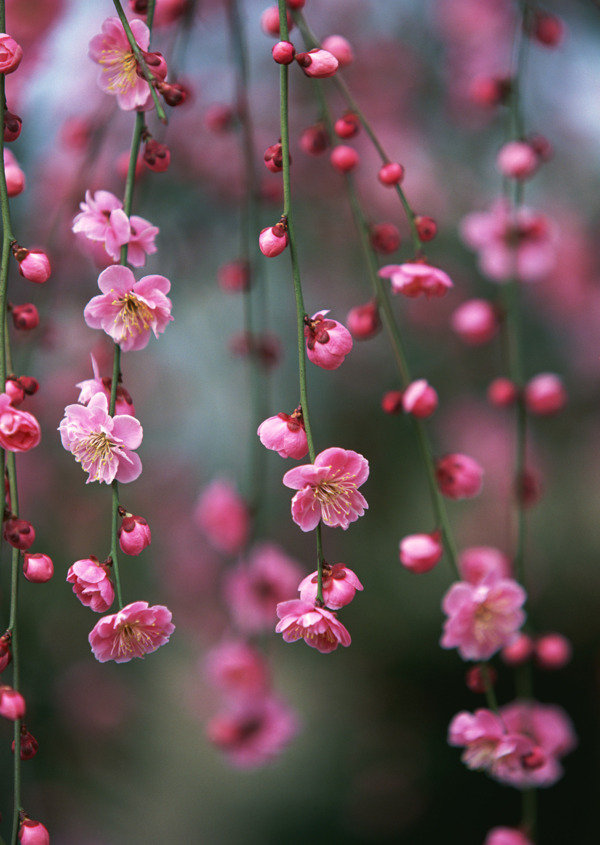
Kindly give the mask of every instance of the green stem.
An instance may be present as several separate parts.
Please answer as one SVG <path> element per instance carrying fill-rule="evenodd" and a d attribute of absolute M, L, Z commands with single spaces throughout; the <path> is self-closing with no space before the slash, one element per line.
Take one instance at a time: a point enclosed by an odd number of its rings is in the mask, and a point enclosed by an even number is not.
<path fill-rule="evenodd" d="M 122 595 L 120 579 L 118 555 L 118 540 L 119 514 L 119 499 L 118 482 L 114 479 L 111 485 L 112 489 L 112 509 L 111 532 L 111 557 L 118 604 L 120 610 L 124 607 Z"/>
<path fill-rule="evenodd" d="M 21 565 L 21 551 L 13 547 L 11 557 L 11 588 L 9 630 L 11 634 L 12 672 L 12 687 L 20 693 L 20 664 L 18 626 L 19 584 Z M 20 740 L 21 720 L 17 719 L 14 723 L 14 731 L 15 751 L 13 757 L 13 779 L 14 783 L 13 810 L 13 821 L 11 843 L 16 845 L 19 827 L 19 816 L 21 809 L 21 779 Z M 19 512 L 15 454 L 9 451 L 6 455 L 6 464 L 8 480 L 11 514 L 18 518 Z"/>

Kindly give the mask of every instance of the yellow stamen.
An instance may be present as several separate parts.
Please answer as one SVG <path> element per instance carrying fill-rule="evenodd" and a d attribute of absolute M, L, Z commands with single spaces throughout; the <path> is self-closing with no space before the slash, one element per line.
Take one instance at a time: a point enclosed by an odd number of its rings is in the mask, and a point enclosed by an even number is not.
<path fill-rule="evenodd" d="M 132 51 L 125 52 L 121 49 L 104 49 L 98 63 L 102 66 L 102 71 L 110 76 L 110 81 L 108 86 L 108 90 L 114 93 L 121 93 L 134 86 L 137 80 L 137 61 Z"/>

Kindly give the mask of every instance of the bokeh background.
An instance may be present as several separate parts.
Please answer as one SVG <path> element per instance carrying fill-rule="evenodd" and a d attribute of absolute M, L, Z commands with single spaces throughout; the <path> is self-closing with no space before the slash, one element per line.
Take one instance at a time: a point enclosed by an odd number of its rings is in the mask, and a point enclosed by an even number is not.
<path fill-rule="evenodd" d="M 484 704 L 464 687 L 465 664 L 439 647 L 442 597 L 453 578 L 446 564 L 419 578 L 403 570 L 397 558 L 400 537 L 435 527 L 416 441 L 408 420 L 381 412 L 382 393 L 399 386 L 386 334 L 356 345 L 339 371 L 309 370 L 309 398 L 317 452 L 334 444 L 365 454 L 372 470 L 364 491 L 370 510 L 346 532 L 324 529 L 326 557 L 354 568 L 365 588 L 341 617 L 353 636 L 352 646 L 325 657 L 301 643 L 287 645 L 274 633 L 261 638 L 276 690 L 297 713 L 302 728 L 287 750 L 270 765 L 240 772 L 205 738 L 205 725 L 219 708 L 219 696 L 205 678 L 204 656 L 232 627 L 221 584 L 235 560 L 216 553 L 194 520 L 197 497 L 212 478 L 225 476 L 256 506 L 256 538 L 276 542 L 308 573 L 314 568 L 314 537 L 304 535 L 289 518 L 290 491 L 280 483 L 289 463 L 261 448 L 255 433 L 261 419 L 298 404 L 295 320 L 289 256 L 261 260 L 254 245 L 253 325 L 279 337 L 277 364 L 265 368 L 231 353 L 231 338 L 244 329 L 247 298 L 224 293 L 217 283 L 218 267 L 241 254 L 245 176 L 238 125 L 215 129 L 214 106 L 233 106 L 237 77 L 224 0 L 191 3 L 188 18 L 157 30 L 153 42 L 190 90 L 189 101 L 152 132 L 171 147 L 172 165 L 166 174 L 141 174 L 133 210 L 160 227 L 157 252 L 143 270 L 171 278 L 174 322 L 145 350 L 123 356 L 124 379 L 144 428 L 142 478 L 121 491 L 125 507 L 148 518 L 154 536 L 150 549 L 121 563 L 126 599 L 169 605 L 177 628 L 169 645 L 141 662 L 100 665 L 91 656 L 86 636 L 96 620 L 76 600 L 64 578 L 73 561 L 109 549 L 110 497 L 107 488 L 88 484 L 56 433 L 65 405 L 77 401 L 77 383 L 91 377 L 91 351 L 108 373 L 111 345 L 83 323 L 82 308 L 95 292 L 98 269 L 69 229 L 86 189 L 123 192 L 122 159 L 126 157 L 134 120 L 99 90 L 86 45 L 114 9 L 109 1 L 8 0 L 7 29 L 27 50 L 21 69 L 7 84 L 9 108 L 23 117 L 23 135 L 12 147 L 27 175 L 27 190 L 11 204 L 19 241 L 47 246 L 55 273 L 39 291 L 15 275 L 10 299 L 36 302 L 43 317 L 38 330 L 15 338 L 15 368 L 41 381 L 30 407 L 44 425 L 42 446 L 18 459 L 22 514 L 36 525 L 38 550 L 52 554 L 57 575 L 48 585 L 22 584 L 22 676 L 30 729 L 41 743 L 36 760 L 23 766 L 24 804 L 49 828 L 53 845 L 120 845 L 149 842 L 261 845 L 279 842 L 481 845 L 490 826 L 520 821 L 520 793 L 467 770 L 445 738 L 453 714 Z M 526 189 L 526 201 L 551 220 L 556 262 L 546 278 L 524 289 L 524 372 L 557 371 L 568 385 L 569 405 L 559 417 L 533 420 L 531 454 L 545 494 L 528 516 L 527 586 L 536 629 L 559 631 L 574 643 L 574 661 L 562 672 L 534 674 L 536 698 L 564 706 L 575 724 L 580 745 L 565 761 L 566 777 L 539 797 L 540 843 L 595 842 L 598 783 L 599 486 L 598 376 L 600 365 L 600 108 L 600 10 L 594 2 L 547 2 L 565 21 L 565 38 L 555 50 L 531 44 L 522 91 L 526 127 L 549 138 L 555 154 Z M 465 451 L 484 464 L 485 488 L 478 500 L 448 504 L 458 546 L 493 545 L 510 554 L 513 541 L 509 497 L 515 417 L 488 405 L 484 391 L 501 366 L 499 344 L 467 348 L 448 326 L 452 310 L 472 296 L 496 299 L 499 287 L 483 277 L 458 232 L 464 214 L 489 207 L 503 189 L 494 159 L 507 134 L 507 113 L 473 102 L 472 79 L 508 73 L 516 5 L 508 0 L 307 0 L 305 11 L 318 37 L 339 33 L 351 40 L 357 58 L 343 75 L 390 156 L 406 166 L 405 191 L 414 209 L 437 219 L 440 234 L 427 248 L 428 259 L 451 274 L 456 287 L 443 301 L 393 301 L 414 376 L 427 378 L 440 393 L 440 409 L 428 425 L 436 452 Z M 327 307 L 338 320 L 372 295 L 340 174 L 322 157 L 306 156 L 298 137 L 319 115 L 310 82 L 293 66 L 290 86 L 294 211 L 306 307 L 310 314 Z M 262 167 L 262 151 L 279 138 L 278 70 L 270 55 L 273 41 L 260 30 L 261 2 L 239 0 L 248 51 L 248 91 L 259 192 L 256 233 L 281 215 L 280 177 Z M 355 182 L 366 216 L 373 222 L 393 221 L 405 235 L 403 246 L 384 264 L 413 258 L 398 199 L 377 182 L 378 160 L 364 133 L 351 142 L 362 155 Z M 10 815 L 10 725 L 0 725 L 3 826 Z M 503 703 L 514 698 L 513 673 L 499 663 L 498 697 Z M 1 613 L 7 618 L 9 569 L 3 561 Z M 324 86 L 335 115 L 344 109 L 338 92 Z"/>

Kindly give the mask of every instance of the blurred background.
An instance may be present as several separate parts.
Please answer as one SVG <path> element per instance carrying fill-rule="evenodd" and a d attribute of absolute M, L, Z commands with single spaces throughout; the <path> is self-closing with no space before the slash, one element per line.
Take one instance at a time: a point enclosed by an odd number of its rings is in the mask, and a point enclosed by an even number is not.
<path fill-rule="evenodd" d="M 334 444 L 366 455 L 372 471 L 363 489 L 370 510 L 346 532 L 323 529 L 326 558 L 354 569 L 365 588 L 339 616 L 352 634 L 352 646 L 324 656 L 300 643 L 286 644 L 270 629 L 251 638 L 268 662 L 272 687 L 290 713 L 289 742 L 264 765 L 243 769 L 206 737 L 206 727 L 223 706 L 222 696 L 206 674 L 206 654 L 239 632 L 223 586 L 255 542 L 276 543 L 303 576 L 315 568 L 314 535 L 304 535 L 289 517 L 291 493 L 280 480 L 293 463 L 263 449 L 255 434 L 260 421 L 281 411 L 291 413 L 299 402 L 294 301 L 288 253 L 266 260 L 256 250 L 259 229 L 277 223 L 282 210 L 281 177 L 262 166 L 263 150 L 279 138 L 278 70 L 260 20 L 265 3 L 238 0 L 248 58 L 247 95 L 253 130 L 257 200 L 247 220 L 243 142 L 236 110 L 236 61 L 225 0 L 165 4 L 152 43 L 190 93 L 186 104 L 170 111 L 168 128 L 147 117 L 152 133 L 172 150 L 168 173 L 140 172 L 133 210 L 159 227 L 158 250 L 136 274 L 159 273 L 171 279 L 174 323 L 145 350 L 123 355 L 123 377 L 144 430 L 142 477 L 121 490 L 122 505 L 149 520 L 154 542 L 140 557 L 121 560 L 124 600 L 169 605 L 176 628 L 169 645 L 140 662 L 98 665 L 86 638 L 97 618 L 78 603 L 64 577 L 74 560 L 110 551 L 110 494 L 103 485 L 85 485 L 85 474 L 61 447 L 57 431 L 65 405 L 78 401 L 77 383 L 92 377 L 91 352 L 105 375 L 111 372 L 111 343 L 83 323 L 82 308 L 96 292 L 99 267 L 70 230 L 86 190 L 109 190 L 121 197 L 133 122 L 96 84 L 98 69 L 87 57 L 87 44 L 115 9 L 109 1 L 7 0 L 7 29 L 26 50 L 22 66 L 7 82 L 7 106 L 23 118 L 23 133 L 11 147 L 27 176 L 27 190 L 11 202 L 18 242 L 48 248 L 54 276 L 39 290 L 14 274 L 8 295 L 13 302 L 35 301 L 42 318 L 39 329 L 14 335 L 14 368 L 39 380 L 41 387 L 28 406 L 43 425 L 42 445 L 17 460 L 22 514 L 36 525 L 36 547 L 53 557 L 56 577 L 45 585 L 21 584 L 22 687 L 28 703 L 27 725 L 41 745 L 36 759 L 23 765 L 23 801 L 28 813 L 48 826 L 53 845 L 118 845 L 147 842 L 265 845 L 269 843 L 377 843 L 482 845 L 489 828 L 520 821 L 520 793 L 465 768 L 445 737 L 454 714 L 485 705 L 463 682 L 467 667 L 455 653 L 441 650 L 441 599 L 453 579 L 446 561 L 422 577 L 404 571 L 397 558 L 400 538 L 436 527 L 411 420 L 382 412 L 382 395 L 400 387 L 386 333 L 357 343 L 339 371 L 309 370 L 309 403 L 317 453 Z M 595 842 L 598 777 L 599 492 L 598 373 L 600 365 L 600 208 L 599 9 L 594 2 L 548 2 L 543 9 L 562 17 L 565 33 L 555 48 L 531 41 L 521 91 L 526 130 L 546 136 L 555 153 L 525 188 L 525 203 L 547 217 L 552 249 L 551 268 L 523 290 L 524 374 L 560 373 L 570 400 L 560 416 L 531 420 L 530 462 L 541 480 L 542 499 L 528 511 L 526 570 L 530 613 L 537 631 L 559 631 L 573 643 L 573 661 L 561 672 L 534 672 L 535 697 L 568 711 L 580 740 L 565 762 L 565 779 L 539 795 L 539 843 Z M 486 278 L 458 232 L 465 214 L 488 209 L 503 191 L 494 158 L 508 134 L 506 109 L 484 102 L 473 81 L 508 75 L 517 4 L 507 0 L 307 0 L 304 12 L 318 38 L 340 33 L 351 42 L 356 59 L 342 74 L 389 156 L 407 168 L 403 185 L 412 208 L 438 222 L 438 236 L 425 248 L 429 262 L 451 274 L 455 287 L 445 299 L 392 301 L 413 375 L 427 379 L 439 392 L 440 408 L 427 425 L 436 454 L 463 450 L 485 466 L 482 496 L 447 505 L 458 547 L 496 546 L 510 556 L 514 541 L 510 506 L 515 414 L 489 406 L 486 387 L 502 370 L 500 341 L 468 347 L 449 326 L 452 312 L 469 297 L 498 300 L 500 286 Z M 350 309 L 371 299 L 369 279 L 341 177 L 324 156 L 306 155 L 299 138 L 320 117 L 313 85 L 295 65 L 289 69 L 293 208 L 307 313 L 327 309 L 343 324 Z M 227 478 L 254 510 L 249 547 L 224 555 L 200 529 L 197 499 L 214 478 Z M 381 263 L 409 262 L 414 256 L 399 199 L 376 180 L 380 161 L 363 132 L 350 142 L 362 157 L 354 177 L 363 212 L 371 224 L 390 222 L 400 229 L 402 245 Z M 250 294 L 228 294 L 217 281 L 220 266 L 245 254 L 248 230 L 253 283 Z M 9 723 L 1 725 L 2 833 L 7 838 L 12 788 Z M 238 355 L 249 314 L 254 332 L 267 334 L 268 356 Z M 500 703 L 515 697 L 513 672 L 496 659 Z M 322 87 L 335 119 L 346 109 L 337 89 L 327 79 Z M 8 619 L 9 567 L 3 560 L 0 585 L 2 618 Z"/>

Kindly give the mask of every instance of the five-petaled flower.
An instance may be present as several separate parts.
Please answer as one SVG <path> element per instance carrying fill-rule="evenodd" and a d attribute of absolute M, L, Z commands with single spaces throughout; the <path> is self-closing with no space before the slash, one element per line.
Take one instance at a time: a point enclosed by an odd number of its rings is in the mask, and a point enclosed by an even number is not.
<path fill-rule="evenodd" d="M 13 407 L 10 396 L 6 393 L 0 393 L 0 447 L 13 452 L 26 452 L 38 445 L 41 438 L 41 431 L 39 423 L 33 415 Z"/>
<path fill-rule="evenodd" d="M 342 363 L 352 348 L 353 342 L 350 332 L 339 322 L 331 319 L 326 319 L 329 309 L 315 313 L 311 318 L 305 317 L 304 322 L 304 335 L 306 339 L 307 356 L 311 362 L 324 369 L 329 370 L 337 369 Z"/>
<path fill-rule="evenodd" d="M 132 271 L 126 266 L 114 265 L 105 269 L 97 279 L 102 295 L 93 297 L 84 309 L 84 318 L 89 328 L 102 329 L 125 351 L 140 350 L 148 344 L 151 330 L 156 337 L 164 331 L 169 321 L 173 319 L 170 312 L 172 304 L 170 299 L 166 296 L 170 289 L 170 281 L 162 275 L 149 275 L 136 282 Z"/>
<path fill-rule="evenodd" d="M 390 278 L 392 293 L 400 293 L 409 298 L 413 298 L 423 295 L 427 298 L 444 296 L 448 290 L 452 288 L 453 284 L 449 276 L 442 270 L 422 262 L 411 262 L 398 265 L 388 265 L 383 267 L 378 271 L 378 275 L 383 278 Z"/>
<path fill-rule="evenodd" d="M 112 417 L 108 414 L 108 401 L 104 393 L 98 393 L 91 398 L 87 406 L 73 404 L 66 407 L 65 415 L 59 427 L 63 447 L 71 452 L 89 475 L 87 482 L 96 481 L 110 483 L 115 479 L 120 482 L 130 482 L 138 478 L 142 469 L 141 460 L 132 450 L 137 449 L 142 442 L 143 430 L 141 425 L 135 417 L 128 415 L 116 415 Z"/>
<path fill-rule="evenodd" d="M 328 653 L 336 649 L 338 645 L 348 646 L 352 643 L 350 634 L 343 624 L 338 620 L 335 613 L 324 608 L 313 605 L 313 603 L 299 599 L 294 599 L 277 604 L 277 614 L 280 620 L 276 627 L 276 632 L 281 633 L 285 642 L 294 642 L 302 637 L 307 644 L 323 653 Z"/>
<path fill-rule="evenodd" d="M 128 662 L 135 657 L 143 658 L 146 654 L 154 652 L 161 646 L 167 643 L 171 634 L 175 628 L 171 621 L 172 615 L 168 608 L 160 605 L 150 606 L 144 601 L 137 601 L 126 606 L 116 613 L 101 618 L 91 631 L 88 638 L 94 655 L 99 662 L 113 660 L 118 663 Z"/>
<path fill-rule="evenodd" d="M 89 57 L 101 66 L 101 70 L 98 77 L 98 85 L 107 93 L 116 96 L 119 107 L 124 110 L 144 110 L 152 105 L 151 90 L 146 80 L 138 74 L 138 62 L 122 25 L 118 17 L 110 17 L 103 22 L 101 33 L 92 38 L 89 45 Z M 130 20 L 131 31 L 141 51 L 146 52 L 149 45 L 150 35 L 148 27 L 141 20 Z"/>
<path fill-rule="evenodd" d="M 320 453 L 315 459 L 314 464 L 303 465 L 290 470 L 283 476 L 283 483 L 288 487 L 298 490 L 292 500 L 292 518 L 304 532 L 314 530 L 321 519 L 328 526 L 346 529 L 363 514 L 368 505 L 358 488 L 369 476 L 369 462 L 361 455 L 351 450 L 345 450 L 338 447 L 332 447 Z"/>

